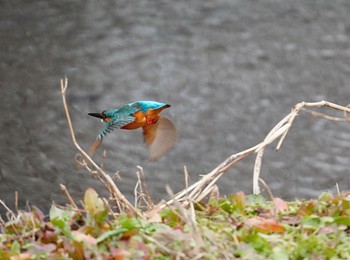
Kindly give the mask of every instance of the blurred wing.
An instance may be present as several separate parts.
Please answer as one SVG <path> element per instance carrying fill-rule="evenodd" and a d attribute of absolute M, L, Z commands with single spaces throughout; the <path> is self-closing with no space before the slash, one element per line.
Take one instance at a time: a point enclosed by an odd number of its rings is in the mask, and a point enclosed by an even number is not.
<path fill-rule="evenodd" d="M 98 136 L 98 139 L 102 140 L 104 136 L 111 132 L 114 129 L 119 129 L 128 124 L 134 122 L 135 118 L 135 117 L 131 115 L 133 114 L 140 110 L 140 109 L 139 105 L 135 104 L 129 104 L 121 107 L 117 109 L 116 113 L 115 114 L 115 109 L 110 110 L 106 110 L 103 112 L 107 115 L 113 113 L 113 116 L 111 116 L 111 120 L 109 122 L 105 122 L 105 124 L 103 128 L 100 132 Z"/>
<path fill-rule="evenodd" d="M 130 115 L 125 115 L 121 114 L 119 115 L 115 115 L 109 122 L 105 122 L 105 124 L 98 136 L 98 139 L 102 141 L 103 137 L 105 136 L 113 130 L 115 129 L 119 129 L 128 124 L 133 122 L 135 119 L 135 117 Z"/>
<path fill-rule="evenodd" d="M 173 123 L 168 119 L 164 117 L 160 117 L 157 123 L 143 127 L 143 132 L 145 140 L 149 147 L 150 157 L 151 160 L 157 160 L 169 150 L 175 143 L 177 139 L 177 131 Z"/>

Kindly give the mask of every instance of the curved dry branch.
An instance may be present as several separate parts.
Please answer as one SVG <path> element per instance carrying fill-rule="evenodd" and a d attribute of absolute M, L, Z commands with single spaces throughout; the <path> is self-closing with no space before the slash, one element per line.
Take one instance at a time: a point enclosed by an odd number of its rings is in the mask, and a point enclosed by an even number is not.
<path fill-rule="evenodd" d="M 262 142 L 250 148 L 236 154 L 232 155 L 224 161 L 209 173 L 203 176 L 200 180 L 176 194 L 173 198 L 158 206 L 162 208 L 177 201 L 183 202 L 183 205 L 186 206 L 193 202 L 197 202 L 209 195 L 217 180 L 225 173 L 234 166 L 241 160 L 247 156 L 253 153 L 257 154 L 254 166 L 253 177 L 253 191 L 255 195 L 260 193 L 259 181 L 263 155 L 266 147 L 273 142 L 279 139 L 276 150 L 280 148 L 286 136 L 294 121 L 294 120 L 301 110 L 311 113 L 313 116 L 317 116 L 326 119 L 339 122 L 350 122 L 350 110 L 349 105 L 346 107 L 326 101 L 322 101 L 318 102 L 302 102 L 295 105 L 290 113 L 286 116 L 270 131 Z M 323 106 L 344 112 L 344 117 L 332 117 L 325 114 L 305 109 L 305 107 L 323 107 Z"/>
<path fill-rule="evenodd" d="M 110 176 L 103 171 L 91 158 L 80 146 L 77 141 L 75 135 L 71 120 L 65 95 L 68 85 L 68 80 L 66 77 L 65 80 L 61 79 L 61 91 L 64 108 L 70 131 L 71 136 L 73 143 L 81 154 L 83 155 L 84 160 L 87 160 L 89 164 L 93 166 L 96 170 L 97 177 L 99 178 L 109 191 L 115 201 L 119 204 L 118 201 L 126 208 L 126 210 L 138 216 L 142 217 L 142 214 L 135 208 L 133 206 L 125 197 L 120 191 Z"/>

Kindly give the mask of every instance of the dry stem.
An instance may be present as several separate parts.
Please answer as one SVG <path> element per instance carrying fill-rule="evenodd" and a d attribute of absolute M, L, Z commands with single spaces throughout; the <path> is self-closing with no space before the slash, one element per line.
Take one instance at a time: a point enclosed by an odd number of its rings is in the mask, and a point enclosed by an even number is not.
<path fill-rule="evenodd" d="M 73 209 L 78 210 L 78 206 L 75 203 L 73 199 L 70 194 L 65 185 L 61 184 L 60 185 L 61 189 L 65 194 L 70 203 L 73 208 Z"/>
<path fill-rule="evenodd" d="M 301 110 L 304 110 L 311 113 L 312 115 L 335 121 L 350 122 L 349 112 L 350 114 L 350 108 L 342 106 L 326 101 L 322 101 L 318 102 L 302 102 L 295 105 L 290 113 L 285 117 L 271 130 L 263 141 L 255 146 L 233 155 L 229 157 L 209 173 L 205 175 L 197 182 L 176 194 L 172 199 L 159 206 L 163 209 L 166 205 L 170 205 L 176 201 L 182 201 L 184 206 L 188 206 L 187 200 L 198 202 L 208 195 L 218 179 L 226 172 L 244 158 L 253 153 L 257 154 L 254 167 L 253 186 L 253 190 L 254 194 L 260 194 L 259 179 L 264 151 L 264 150 L 269 144 L 279 139 L 276 150 L 280 148 L 295 118 Z M 344 112 L 344 118 L 331 117 L 322 113 L 306 110 L 305 107 L 322 107 L 322 106 L 330 108 Z M 191 194 L 187 193 L 191 191 Z"/>

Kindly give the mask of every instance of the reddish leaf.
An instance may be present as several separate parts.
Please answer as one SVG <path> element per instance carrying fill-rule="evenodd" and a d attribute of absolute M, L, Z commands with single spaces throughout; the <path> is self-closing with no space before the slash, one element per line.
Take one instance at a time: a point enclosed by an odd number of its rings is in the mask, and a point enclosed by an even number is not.
<path fill-rule="evenodd" d="M 159 213 L 161 209 L 158 207 L 156 207 L 146 213 L 146 218 L 147 218 L 149 222 L 154 222 L 158 223 L 162 222 L 162 219 L 160 213 Z"/>
<path fill-rule="evenodd" d="M 122 260 L 126 257 L 130 257 L 130 253 L 129 252 L 125 250 L 120 248 L 110 247 L 110 252 L 113 260 Z"/>
<path fill-rule="evenodd" d="M 73 235 L 75 240 L 79 242 L 83 242 L 89 245 L 93 245 L 97 244 L 96 238 L 92 237 L 91 235 L 87 234 L 77 231 L 72 231 L 72 235 Z"/>
<path fill-rule="evenodd" d="M 208 215 L 212 215 L 216 213 L 217 211 L 218 213 L 218 208 L 215 206 L 211 204 L 208 204 L 207 208 L 206 206 L 207 213 Z"/>
<path fill-rule="evenodd" d="M 289 211 L 289 209 L 287 203 L 283 200 L 279 198 L 274 198 L 273 201 L 274 205 L 274 209 L 270 210 L 273 211 L 275 210 L 276 215 L 277 214 L 281 212 L 285 212 L 285 213 Z"/>
<path fill-rule="evenodd" d="M 139 232 L 135 229 L 131 229 L 133 230 L 128 231 L 123 234 L 122 235 L 120 239 L 123 240 L 127 240 L 129 239 L 133 236 Z"/>
<path fill-rule="evenodd" d="M 246 222 L 247 225 L 253 227 L 257 229 L 257 231 L 263 232 L 282 233 L 285 231 L 285 228 L 281 225 L 277 223 L 278 222 L 272 219 L 268 219 L 259 217 L 255 217 L 248 219 Z"/>
<path fill-rule="evenodd" d="M 43 235 L 41 239 L 41 242 L 45 243 L 45 244 L 53 242 L 56 242 L 57 240 L 57 236 L 56 232 L 48 230 L 45 230 L 43 233 Z"/>
<path fill-rule="evenodd" d="M 39 244 L 35 243 L 31 249 L 28 251 L 33 254 L 37 253 L 41 253 L 46 252 L 44 253 L 49 253 L 53 252 L 56 248 L 56 245 L 52 243 L 46 244 Z"/>
<path fill-rule="evenodd" d="M 40 209 L 35 206 L 32 206 L 31 209 L 32 212 L 34 217 L 41 222 L 43 222 L 45 217 L 45 215 Z"/>
<path fill-rule="evenodd" d="M 310 201 L 306 203 L 304 203 L 302 204 L 299 209 L 297 215 L 302 216 L 307 215 L 311 215 L 314 211 L 315 206 L 313 202 L 314 201 Z"/>
<path fill-rule="evenodd" d="M 144 258 L 145 260 L 150 259 L 149 253 L 150 249 L 146 244 L 142 242 L 138 242 L 136 247 L 138 251 L 142 251 L 144 254 Z"/>

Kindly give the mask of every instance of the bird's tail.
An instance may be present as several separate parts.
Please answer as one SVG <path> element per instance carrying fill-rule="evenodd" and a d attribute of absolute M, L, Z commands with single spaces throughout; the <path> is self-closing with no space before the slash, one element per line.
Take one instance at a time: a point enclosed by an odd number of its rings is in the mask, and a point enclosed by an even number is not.
<path fill-rule="evenodd" d="M 89 156 L 92 156 L 99 147 L 102 142 L 102 139 L 101 138 L 97 138 L 93 144 L 89 147 L 88 152 L 87 152 Z"/>
<path fill-rule="evenodd" d="M 168 119 L 164 117 L 160 117 L 156 124 L 147 125 L 143 127 L 143 134 L 146 142 L 149 148 L 150 156 L 150 160 L 157 160 L 169 150 L 175 143 L 177 139 L 178 134 L 176 129 L 173 123 Z"/>
<path fill-rule="evenodd" d="M 75 170 L 79 170 L 83 168 L 84 165 L 83 160 L 84 159 L 87 164 L 90 165 L 88 161 L 85 159 L 83 155 L 79 154 L 77 154 L 75 158 L 74 168 Z M 99 139 L 96 139 L 94 143 L 89 148 L 87 153 L 89 157 L 91 157 L 99 147 L 102 142 L 102 139 L 98 138 Z"/>

